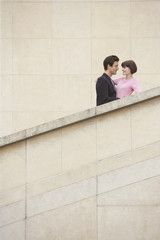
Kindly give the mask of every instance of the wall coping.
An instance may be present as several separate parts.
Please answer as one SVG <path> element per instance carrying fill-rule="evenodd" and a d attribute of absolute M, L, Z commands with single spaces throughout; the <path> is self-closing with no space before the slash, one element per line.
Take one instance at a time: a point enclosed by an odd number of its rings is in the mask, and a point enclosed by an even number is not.
<path fill-rule="evenodd" d="M 92 108 L 70 115 L 61 118 L 48 122 L 23 130 L 9 135 L 0 137 L 0 147 L 30 138 L 44 133 L 76 123 L 85 120 L 110 112 L 142 102 L 160 96 L 160 87 L 156 87 L 143 92 L 114 101 Z"/>

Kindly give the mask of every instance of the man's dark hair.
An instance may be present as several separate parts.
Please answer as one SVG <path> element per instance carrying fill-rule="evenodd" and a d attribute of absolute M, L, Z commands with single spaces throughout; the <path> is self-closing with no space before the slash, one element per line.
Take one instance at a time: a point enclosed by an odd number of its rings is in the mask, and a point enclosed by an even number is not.
<path fill-rule="evenodd" d="M 103 62 L 104 69 L 107 70 L 107 66 L 110 65 L 112 67 L 115 61 L 117 61 L 118 63 L 119 59 L 117 56 L 113 55 L 110 56 L 106 57 Z"/>
<path fill-rule="evenodd" d="M 122 62 L 121 66 L 124 68 L 127 67 L 130 69 L 132 75 L 133 74 L 136 72 L 137 72 L 137 67 L 134 61 L 132 60 L 129 60 Z"/>

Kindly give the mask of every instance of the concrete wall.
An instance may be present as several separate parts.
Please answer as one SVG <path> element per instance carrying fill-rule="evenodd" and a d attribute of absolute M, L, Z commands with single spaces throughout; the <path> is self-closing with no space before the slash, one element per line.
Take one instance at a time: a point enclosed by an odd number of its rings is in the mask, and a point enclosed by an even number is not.
<path fill-rule="evenodd" d="M 0 100 L 0 136 L 5 135 L 48 121 L 85 109 L 95 106 L 95 79 L 103 72 L 102 61 L 107 55 L 114 54 L 119 56 L 121 62 L 128 59 L 134 59 L 138 66 L 138 71 L 137 76 L 140 80 L 142 90 L 146 90 L 159 85 L 160 71 L 159 73 L 160 44 L 160 34 L 159 30 L 160 20 L 160 0 L 150 0 L 137 1 L 133 0 L 107 0 L 103 1 L 97 0 L 87 1 L 73 0 L 69 1 L 63 0 L 3 0 L 0 2 L 1 16 L 1 28 L 0 35 L 1 41 Z M 121 76 L 121 69 L 118 75 Z"/>
<path fill-rule="evenodd" d="M 0 188 L 0 240 L 6 240 L 80 240 L 143 240 L 158 240 L 160 235 L 159 225 L 160 219 L 160 132 L 159 124 L 160 120 L 160 96 L 142 102 L 106 113 L 90 119 L 51 131 L 35 137 L 22 140 L 0 148 L 0 167 L 1 171 Z M 104 108 L 109 106 L 112 111 L 112 103 L 103 106 Z"/>

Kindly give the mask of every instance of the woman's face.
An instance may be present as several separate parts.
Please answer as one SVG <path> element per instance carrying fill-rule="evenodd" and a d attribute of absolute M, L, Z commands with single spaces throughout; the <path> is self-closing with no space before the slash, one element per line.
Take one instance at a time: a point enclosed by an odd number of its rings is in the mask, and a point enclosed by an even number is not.
<path fill-rule="evenodd" d="M 131 74 L 130 68 L 128 67 L 122 67 L 122 71 L 123 75 L 127 75 Z"/>

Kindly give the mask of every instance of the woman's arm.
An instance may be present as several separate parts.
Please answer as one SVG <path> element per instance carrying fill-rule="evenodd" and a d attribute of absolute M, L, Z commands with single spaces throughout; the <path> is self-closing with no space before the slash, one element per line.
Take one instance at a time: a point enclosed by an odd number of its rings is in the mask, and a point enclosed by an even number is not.
<path fill-rule="evenodd" d="M 137 93 L 141 92 L 140 83 L 139 85 L 139 80 L 137 79 L 135 79 L 133 87 L 134 92 Z"/>

